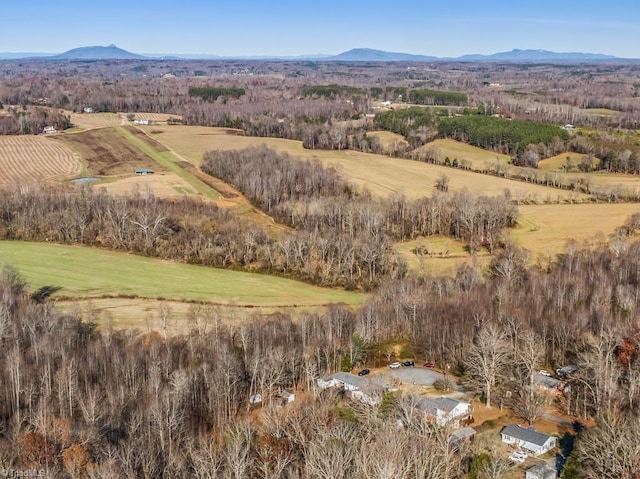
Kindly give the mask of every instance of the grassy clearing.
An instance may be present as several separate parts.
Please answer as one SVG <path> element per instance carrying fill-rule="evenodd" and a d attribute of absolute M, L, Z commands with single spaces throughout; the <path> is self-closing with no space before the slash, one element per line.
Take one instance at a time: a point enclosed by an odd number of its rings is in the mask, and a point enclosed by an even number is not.
<path fill-rule="evenodd" d="M 580 110 L 583 113 L 596 116 L 609 117 L 617 116 L 623 114 L 619 111 L 613 110 L 605 108 L 588 108 Z"/>
<path fill-rule="evenodd" d="M 2 241 L 0 245 L 0 263 L 16 265 L 34 289 L 47 285 L 57 285 L 63 288 L 58 295 L 77 299 L 110 296 L 148 298 L 182 301 L 197 301 L 228 306 L 262 307 L 313 307 L 333 303 L 360 304 L 366 297 L 362 294 L 316 287 L 300 282 L 278 277 L 197 266 L 84 247 L 37 243 Z"/>
<path fill-rule="evenodd" d="M 275 313 L 289 314 L 294 320 L 303 312 L 321 312 L 325 307 L 301 307 L 289 308 L 257 307 L 245 308 L 234 306 L 215 306 L 173 301 L 133 298 L 98 298 L 88 300 L 56 301 L 57 308 L 80 315 L 87 322 L 97 322 L 100 328 L 129 329 L 137 329 L 143 332 L 157 331 L 164 332 L 165 325 L 161 317 L 161 309 L 170 312 L 166 326 L 168 335 L 186 334 L 195 328 L 206 331 L 212 330 L 217 323 L 236 324 L 240 322 L 254 321 L 266 318 Z"/>
<path fill-rule="evenodd" d="M 453 276 L 462 264 L 474 263 L 482 268 L 489 264 L 490 258 L 488 252 L 482 251 L 472 257 L 467 251 L 463 243 L 447 237 L 432 237 L 430 238 L 420 238 L 413 240 L 394 244 L 395 251 L 404 257 L 410 270 L 415 273 L 421 274 Z M 416 248 L 422 249 L 425 254 L 416 254 Z"/>
<path fill-rule="evenodd" d="M 367 133 L 367 136 L 377 137 L 385 151 L 389 151 L 395 149 L 396 145 L 407 146 L 409 145 L 404 136 L 399 134 L 387 131 L 374 131 Z"/>
<path fill-rule="evenodd" d="M 511 191 L 512 197 L 524 201 L 562 201 L 568 199 L 583 199 L 587 196 L 533 184 L 485 175 L 448 167 L 346 150 L 339 151 L 305 150 L 299 141 L 229 135 L 226 129 L 201 127 L 171 126 L 151 135 L 183 156 L 193 161 L 201 161 L 203 153 L 209 149 L 234 150 L 255 146 L 265 145 L 277 151 L 284 152 L 303 159 L 317 159 L 327 165 L 335 165 L 346 179 L 357 186 L 369 189 L 373 194 L 385 197 L 394 194 L 403 194 L 409 198 L 429 196 L 434 193 L 436 180 L 442 175 L 449 176 L 449 191 L 466 189 L 475 194 L 482 194 L 494 196 L 502 194 L 507 189 Z"/>
<path fill-rule="evenodd" d="M 137 135 L 135 130 L 131 130 L 126 128 L 118 127 L 116 129 L 122 137 L 142 152 L 151 158 L 163 167 L 177 175 L 190 185 L 198 193 L 208 198 L 216 200 L 222 198 L 221 194 L 210 186 L 188 171 L 180 167 L 180 164 L 183 160 L 174 154 L 175 153 L 158 142 L 150 142 L 142 135 Z"/>
<path fill-rule="evenodd" d="M 471 164 L 473 169 L 479 169 L 484 168 L 488 165 L 493 165 L 497 161 L 504 164 L 508 164 L 511 159 L 509 155 L 501 154 L 480 148 L 450 139 L 438 139 L 424 145 L 416 151 L 425 151 L 431 149 L 435 149 L 438 160 L 443 161 L 448 157 L 451 161 L 456 158 L 459 160 L 466 160 Z"/>
<path fill-rule="evenodd" d="M 610 234 L 625 222 L 628 217 L 635 213 L 640 213 L 640 204 L 582 204 L 572 205 L 531 205 L 519 207 L 520 212 L 519 227 L 511 231 L 512 238 L 521 245 L 532 252 L 532 259 L 553 257 L 563 251 L 568 241 L 572 240 L 588 244 L 599 244 L 606 243 Z"/>
<path fill-rule="evenodd" d="M 520 215 L 517 227 L 505 233 L 519 245 L 531 252 L 531 262 L 545 264 L 564 251 L 568 241 L 576 241 L 581 246 L 589 247 L 607 244 L 610 235 L 634 213 L 640 213 L 640 204 L 562 204 L 558 205 L 533 205 L 519 206 Z M 471 258 L 466 251 L 463 244 L 449 238 L 435 237 L 437 238 L 420 238 L 412 241 L 394 244 L 394 249 L 405 258 L 411 271 L 426 274 L 454 275 L 460 265 L 474 263 L 482 268 L 489 264 L 491 257 L 485 250 Z M 430 254 L 420 257 L 415 254 L 415 247 L 425 247 Z"/>
<path fill-rule="evenodd" d="M 544 159 L 538 162 L 538 170 L 545 171 L 564 172 L 569 158 L 574 166 L 576 166 L 580 163 L 585 155 L 580 153 L 572 152 L 564 152 L 552 157 Z M 595 168 L 599 164 L 599 160 L 594 158 L 593 165 Z"/>

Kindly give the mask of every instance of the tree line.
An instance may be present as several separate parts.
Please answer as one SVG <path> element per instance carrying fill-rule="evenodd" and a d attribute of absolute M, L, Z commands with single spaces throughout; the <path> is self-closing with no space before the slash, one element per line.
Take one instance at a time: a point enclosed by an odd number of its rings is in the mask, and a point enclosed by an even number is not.
<path fill-rule="evenodd" d="M 305 161 L 263 147 L 232 151 L 211 150 L 204 154 L 202 170 L 235 186 L 247 196 L 251 202 L 279 221 L 309 232 L 334 232 L 352 239 L 363 234 L 376 242 L 387 237 L 399 242 L 421 236 L 449 236 L 466 242 L 472 253 L 483 245 L 493 251 L 503 230 L 515 226 L 518 209 L 504 196 L 492 198 L 483 196 L 475 197 L 466 192 L 455 193 L 410 201 L 401 196 L 385 199 L 376 199 L 366 192 L 357 195 L 352 186 L 341 179 L 334 168 L 326 168 L 318 162 Z"/>
<path fill-rule="evenodd" d="M 568 140 L 568 133 L 559 126 L 537 122 L 513 120 L 488 116 L 479 115 L 475 116 L 464 116 L 441 118 L 438 124 L 438 131 L 441 137 L 456 139 L 482 148 L 493 150 L 512 155 L 522 153 L 527 145 L 540 143 L 550 144 L 556 137 L 563 141 Z"/>
<path fill-rule="evenodd" d="M 164 200 L 148 195 L 117 197 L 87 188 L 52 187 L 47 189 L 24 188 L 0 191 L 0 238 L 11 240 L 44 241 L 100 247 L 209 266 L 244 269 L 285 276 L 327 286 L 340 286 L 352 289 L 371 289 L 384 278 L 405 275 L 404 261 L 394 253 L 389 238 L 375 238 L 363 233 L 350 237 L 330 231 L 317 234 L 307 231 L 291 231 L 276 238 L 268 237 L 261 228 L 207 202 L 189 198 Z"/>

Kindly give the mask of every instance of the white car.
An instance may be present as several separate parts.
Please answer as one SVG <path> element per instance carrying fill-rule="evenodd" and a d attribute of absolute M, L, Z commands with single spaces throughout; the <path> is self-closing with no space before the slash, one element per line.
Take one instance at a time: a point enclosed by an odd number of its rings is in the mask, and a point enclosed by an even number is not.
<path fill-rule="evenodd" d="M 400 362 L 394 362 L 390 364 L 389 367 L 393 369 L 400 368 L 401 364 Z"/>
<path fill-rule="evenodd" d="M 551 376 L 551 373 L 545 370 L 540 370 L 539 373 L 541 375 L 549 377 Z"/>
<path fill-rule="evenodd" d="M 513 462 L 524 463 L 527 457 L 527 454 L 521 451 L 515 451 L 507 458 Z"/>

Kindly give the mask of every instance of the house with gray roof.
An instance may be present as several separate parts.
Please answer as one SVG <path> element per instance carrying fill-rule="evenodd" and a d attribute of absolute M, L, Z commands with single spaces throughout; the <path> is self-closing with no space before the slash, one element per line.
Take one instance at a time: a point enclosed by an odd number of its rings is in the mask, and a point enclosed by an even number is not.
<path fill-rule="evenodd" d="M 534 381 L 542 392 L 544 392 L 555 395 L 560 395 L 564 392 L 568 391 L 569 386 L 567 386 L 565 382 L 552 377 L 541 375 L 534 375 Z"/>
<path fill-rule="evenodd" d="M 374 405 L 379 403 L 384 392 L 397 390 L 378 377 L 362 377 L 344 372 L 339 372 L 325 378 L 317 379 L 317 386 L 323 389 L 335 387 L 344 389 L 351 397 L 367 404 Z"/>
<path fill-rule="evenodd" d="M 339 372 L 325 378 L 318 379 L 317 383 L 320 388 L 324 389 L 334 387 L 342 387 L 346 390 L 350 391 L 359 389 L 364 378 L 345 372 Z"/>
<path fill-rule="evenodd" d="M 509 444 L 516 445 L 521 448 L 525 449 L 534 455 L 540 455 L 545 453 L 556 447 L 556 437 L 538 432 L 532 427 L 524 428 L 518 425 L 506 425 L 501 431 L 502 442 Z"/>
<path fill-rule="evenodd" d="M 427 421 L 434 422 L 440 426 L 449 425 L 458 427 L 461 421 L 470 417 L 472 412 L 471 404 L 446 397 L 435 398 L 423 397 L 416 401 L 414 408 L 426 416 Z"/>

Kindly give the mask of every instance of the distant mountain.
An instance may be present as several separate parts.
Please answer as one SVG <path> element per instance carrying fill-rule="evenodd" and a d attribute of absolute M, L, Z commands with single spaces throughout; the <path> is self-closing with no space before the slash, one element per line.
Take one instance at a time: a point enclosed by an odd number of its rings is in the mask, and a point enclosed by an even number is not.
<path fill-rule="evenodd" d="M 487 55 L 479 54 L 464 55 L 459 57 L 441 57 L 395 52 L 391 52 L 366 48 L 357 48 L 335 55 L 266 56 L 219 56 L 212 54 L 169 54 L 157 53 L 142 55 L 132 53 L 112 45 L 106 46 L 92 46 L 76 48 L 57 55 L 29 53 L 0 53 L 0 59 L 40 58 L 57 60 L 62 59 L 89 60 L 112 59 L 202 60 L 245 60 L 268 61 L 329 61 L 352 62 L 437 62 L 441 61 L 460 62 L 581 62 L 599 61 L 636 62 L 639 59 L 626 59 L 613 56 L 595 53 L 569 52 L 562 53 L 545 50 L 519 49 Z"/>
<path fill-rule="evenodd" d="M 132 53 L 120 48 L 113 44 L 106 46 L 91 46 L 75 48 L 60 54 L 48 57 L 50 59 L 61 60 L 65 59 L 74 60 L 91 60 L 114 59 L 144 59 L 144 56 Z"/>
<path fill-rule="evenodd" d="M 472 54 L 474 55 L 463 55 L 454 59 L 458 61 L 583 61 L 617 59 L 618 57 L 607 55 L 594 53 L 572 52 L 566 52 L 564 53 L 545 50 L 525 49 L 515 49 L 505 52 L 500 52 L 489 55 Z"/>
<path fill-rule="evenodd" d="M 391 52 L 365 48 L 356 48 L 340 54 L 323 58 L 321 60 L 328 61 L 363 62 L 377 62 L 412 61 L 416 62 L 433 61 L 438 60 L 438 57 L 432 56 L 417 55 L 405 53 Z"/>

